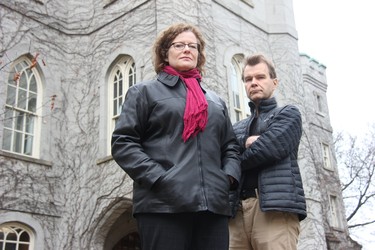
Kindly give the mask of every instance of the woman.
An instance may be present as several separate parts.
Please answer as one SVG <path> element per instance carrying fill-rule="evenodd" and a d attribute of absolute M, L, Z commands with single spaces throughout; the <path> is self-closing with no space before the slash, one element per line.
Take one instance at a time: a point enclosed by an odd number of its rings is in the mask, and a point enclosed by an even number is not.
<path fill-rule="evenodd" d="M 122 110 L 112 137 L 112 154 L 114 159 L 134 181 L 133 200 L 133 213 L 137 221 L 142 250 L 189 249 L 193 250 L 228 249 L 228 219 L 230 212 L 228 197 L 229 190 L 235 188 L 240 177 L 239 155 L 235 137 L 225 103 L 214 93 L 203 89 L 200 84 L 205 60 L 205 44 L 202 35 L 196 27 L 186 24 L 175 24 L 163 31 L 154 43 L 153 51 L 154 55 L 153 62 L 157 75 L 157 79 L 136 84 L 128 90 Z"/>

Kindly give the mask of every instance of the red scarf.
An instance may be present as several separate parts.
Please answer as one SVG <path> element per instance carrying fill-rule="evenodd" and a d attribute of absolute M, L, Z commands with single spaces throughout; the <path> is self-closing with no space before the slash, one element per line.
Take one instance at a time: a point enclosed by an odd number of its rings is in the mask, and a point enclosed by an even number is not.
<path fill-rule="evenodd" d="M 202 78 L 199 72 L 196 68 L 188 71 L 181 72 L 176 70 L 170 66 L 165 66 L 163 71 L 171 75 L 179 76 L 185 84 L 187 88 L 186 104 L 185 108 L 184 117 L 184 129 L 182 137 L 185 143 L 190 137 L 196 136 L 199 132 L 204 130 L 206 126 L 208 119 L 208 104 L 203 92 L 197 80 Z"/>

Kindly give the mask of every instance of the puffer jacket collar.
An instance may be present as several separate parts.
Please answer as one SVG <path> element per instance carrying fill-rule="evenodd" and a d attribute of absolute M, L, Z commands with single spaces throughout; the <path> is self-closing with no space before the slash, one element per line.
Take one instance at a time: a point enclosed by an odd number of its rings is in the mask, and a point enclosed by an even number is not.
<path fill-rule="evenodd" d="M 258 106 L 258 112 L 261 113 L 267 112 L 277 107 L 277 102 L 275 98 L 276 97 L 271 97 L 271 98 L 263 100 L 261 100 Z M 255 115 L 256 113 L 256 108 L 257 108 L 256 104 L 252 101 L 251 100 L 248 104 L 250 108 L 252 114 Z"/>

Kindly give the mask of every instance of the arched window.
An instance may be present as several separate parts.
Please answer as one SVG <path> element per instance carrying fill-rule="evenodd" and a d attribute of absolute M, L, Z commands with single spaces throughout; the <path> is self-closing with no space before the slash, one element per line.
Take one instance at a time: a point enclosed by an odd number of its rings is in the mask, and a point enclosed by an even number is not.
<path fill-rule="evenodd" d="M 245 118 L 249 115 L 249 109 L 247 104 L 248 100 L 245 89 L 242 79 L 242 68 L 240 62 L 242 59 L 242 57 L 236 56 L 232 58 L 230 69 L 230 76 L 229 80 L 231 85 L 232 96 L 231 98 L 232 102 L 231 105 L 233 110 L 234 118 L 232 115 L 232 121 L 233 123 L 241 120 Z"/>
<path fill-rule="evenodd" d="M 0 225 L 0 248 L 1 250 L 5 249 L 5 250 L 9 249 L 14 250 L 33 250 L 34 248 L 34 235 L 32 231 L 24 226 L 20 224 L 16 223 L 8 223 L 10 224 L 6 224 Z"/>
<path fill-rule="evenodd" d="M 108 133 L 109 142 L 108 153 L 110 153 L 110 142 L 112 133 L 115 127 L 116 120 L 117 120 L 121 112 L 121 108 L 124 101 L 127 90 L 136 83 L 136 73 L 135 64 L 132 58 L 128 56 L 124 56 L 119 59 L 114 65 L 109 76 L 109 92 L 109 129 Z"/>
<path fill-rule="evenodd" d="M 12 67 L 8 78 L 4 120 L 4 131 L 3 136 L 2 149 L 8 151 L 29 156 L 38 157 L 38 132 L 40 128 L 39 122 L 41 102 L 41 81 L 37 69 L 31 66 L 32 62 L 26 57 L 22 57 L 15 61 Z"/>

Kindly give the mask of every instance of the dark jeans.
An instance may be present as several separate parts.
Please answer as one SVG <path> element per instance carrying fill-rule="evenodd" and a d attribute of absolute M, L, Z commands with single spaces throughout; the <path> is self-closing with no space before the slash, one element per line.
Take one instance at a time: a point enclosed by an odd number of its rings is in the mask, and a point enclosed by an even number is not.
<path fill-rule="evenodd" d="M 228 250 L 229 244 L 229 240 L 228 217 L 207 212 L 197 212 L 193 213 L 162 214 L 150 213 L 137 214 L 136 216 L 141 242 L 141 249 L 144 250 Z"/>

